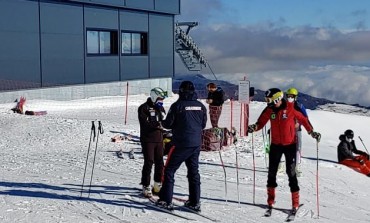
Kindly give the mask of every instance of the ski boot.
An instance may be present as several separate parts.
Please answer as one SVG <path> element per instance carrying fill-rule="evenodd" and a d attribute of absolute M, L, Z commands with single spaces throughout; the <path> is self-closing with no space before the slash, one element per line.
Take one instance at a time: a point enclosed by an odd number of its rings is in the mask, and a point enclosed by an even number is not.
<path fill-rule="evenodd" d="M 156 207 L 157 206 L 161 208 L 166 209 L 170 211 L 173 211 L 174 209 L 173 204 L 171 203 L 167 203 L 167 202 L 162 200 L 158 200 L 156 203 Z"/>
<path fill-rule="evenodd" d="M 193 210 L 193 211 L 197 212 L 201 212 L 201 208 L 200 203 L 194 204 L 188 200 L 188 201 L 185 202 L 184 205 L 186 207 Z"/>
<path fill-rule="evenodd" d="M 297 192 L 292 192 L 292 208 L 296 210 L 298 209 L 299 205 L 299 191 L 295 191 Z"/>
<path fill-rule="evenodd" d="M 145 197 L 149 198 L 152 197 L 152 193 L 151 186 L 143 186 L 143 188 L 142 192 L 144 196 Z"/>

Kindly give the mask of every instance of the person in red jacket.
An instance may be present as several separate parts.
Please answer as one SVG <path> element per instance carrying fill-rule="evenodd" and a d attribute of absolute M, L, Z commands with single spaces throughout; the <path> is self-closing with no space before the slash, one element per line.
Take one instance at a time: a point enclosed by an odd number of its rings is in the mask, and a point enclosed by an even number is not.
<path fill-rule="evenodd" d="M 283 96 L 284 96 L 283 92 L 277 88 L 272 88 L 265 92 L 265 99 L 267 103 L 267 107 L 263 110 L 256 123 L 248 126 L 248 132 L 252 133 L 261 129 L 265 126 L 268 121 L 270 121 L 271 127 L 271 143 L 269 157 L 269 164 L 267 186 L 267 191 L 268 197 L 267 202 L 270 209 L 272 207 L 275 201 L 275 189 L 277 186 L 276 177 L 281 157 L 284 153 L 286 164 L 286 172 L 288 176 L 290 189 L 292 198 L 292 205 L 293 209 L 297 209 L 299 205 L 299 187 L 295 169 L 296 161 L 295 163 L 296 155 L 296 133 L 295 126 L 296 120 L 303 125 L 309 134 L 319 142 L 321 137 L 320 133 L 314 131 L 312 126 L 306 117 L 291 104 L 293 103 L 287 103 Z"/>

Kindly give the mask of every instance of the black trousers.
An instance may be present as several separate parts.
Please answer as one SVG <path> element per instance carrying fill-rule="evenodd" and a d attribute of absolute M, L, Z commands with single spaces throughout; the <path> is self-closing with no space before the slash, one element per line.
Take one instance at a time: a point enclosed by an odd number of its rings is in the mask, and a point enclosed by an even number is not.
<path fill-rule="evenodd" d="M 289 182 L 290 191 L 293 192 L 299 191 L 298 181 L 295 168 L 296 168 L 296 155 L 297 147 L 295 142 L 294 144 L 282 146 L 284 145 L 281 145 L 271 144 L 270 148 L 269 159 L 269 167 L 268 174 L 267 187 L 271 187 L 274 188 L 278 186 L 276 182 L 276 177 L 278 169 L 279 164 L 282 156 L 284 153 L 285 158 L 286 168 L 286 172 L 288 176 Z"/>
<path fill-rule="evenodd" d="M 175 181 L 174 177 L 175 173 L 184 161 L 187 168 L 187 174 L 189 190 L 189 201 L 193 204 L 198 204 L 200 200 L 200 195 L 201 191 L 200 184 L 199 163 L 200 147 L 189 147 L 185 148 L 175 147 L 172 153 L 170 153 L 168 159 L 164 172 L 164 179 L 160 193 L 160 200 L 164 201 L 168 203 L 172 203 L 173 193 L 173 189 Z"/>
<path fill-rule="evenodd" d="M 142 151 L 144 156 L 144 166 L 143 164 L 141 183 L 144 186 L 148 186 L 150 185 L 152 166 L 155 165 L 154 172 L 154 181 L 157 182 L 161 182 L 163 171 L 164 162 L 163 161 L 163 144 L 162 142 L 154 143 L 149 143 L 143 142 L 141 143 L 142 147 Z"/>

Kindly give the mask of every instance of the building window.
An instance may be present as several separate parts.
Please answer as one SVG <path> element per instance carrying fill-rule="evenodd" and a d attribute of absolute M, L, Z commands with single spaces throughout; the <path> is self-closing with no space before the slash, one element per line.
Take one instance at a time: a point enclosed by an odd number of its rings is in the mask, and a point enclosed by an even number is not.
<path fill-rule="evenodd" d="M 118 53 L 118 32 L 116 31 L 104 30 L 87 30 L 87 54 L 90 55 L 117 55 Z"/>
<path fill-rule="evenodd" d="M 148 49 L 147 51 L 148 46 L 147 41 L 147 33 L 142 33 L 126 32 L 122 32 L 121 36 L 122 40 L 121 53 L 125 55 L 147 55 Z"/>

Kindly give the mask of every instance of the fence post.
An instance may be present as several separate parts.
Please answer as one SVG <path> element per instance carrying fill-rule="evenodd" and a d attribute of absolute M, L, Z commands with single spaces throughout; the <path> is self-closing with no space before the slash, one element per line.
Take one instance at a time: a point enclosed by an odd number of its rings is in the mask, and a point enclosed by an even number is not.
<path fill-rule="evenodd" d="M 248 136 L 248 132 L 247 129 L 248 131 L 249 117 L 249 104 L 244 104 L 244 130 L 245 136 Z"/>
<path fill-rule="evenodd" d="M 243 118 L 243 104 L 242 103 L 238 103 L 240 104 L 240 136 L 244 136 L 243 131 L 242 133 Z"/>
<path fill-rule="evenodd" d="M 125 112 L 125 126 L 127 123 L 127 115 L 128 103 L 129 89 L 129 82 L 127 82 L 126 87 L 126 97 Z"/>
<path fill-rule="evenodd" d="M 233 125 L 233 98 L 231 98 L 230 101 L 230 106 L 231 106 L 230 111 L 231 115 L 230 113 L 230 131 L 232 131 Z M 235 136 L 232 137 L 230 137 L 230 145 L 233 141 L 232 142 L 233 138 L 234 137 L 235 137 Z"/>

